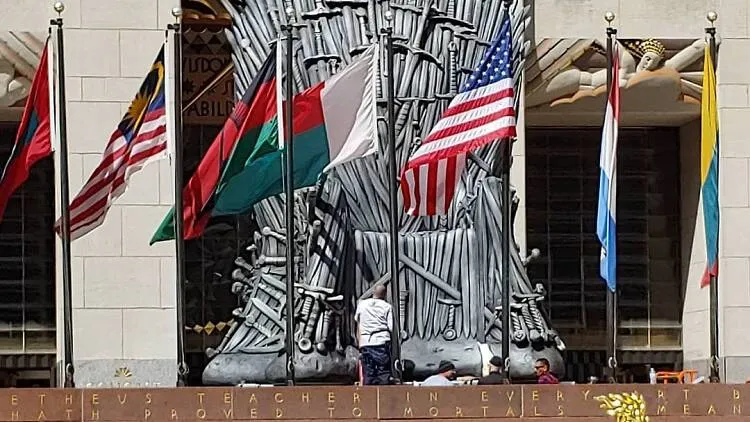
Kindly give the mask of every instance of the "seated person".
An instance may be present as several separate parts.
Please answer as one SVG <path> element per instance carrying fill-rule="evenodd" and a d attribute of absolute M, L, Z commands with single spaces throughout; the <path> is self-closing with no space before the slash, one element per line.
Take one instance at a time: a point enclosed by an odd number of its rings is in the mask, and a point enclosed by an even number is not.
<path fill-rule="evenodd" d="M 490 370 L 488 375 L 480 378 L 478 382 L 479 385 L 490 385 L 509 384 L 508 380 L 503 373 L 501 369 L 504 365 L 503 364 L 503 360 L 498 356 L 493 356 L 489 362 Z"/>
<path fill-rule="evenodd" d="M 439 362 L 439 366 L 437 370 L 437 374 L 431 376 L 426 379 L 421 385 L 426 386 L 453 386 L 452 380 L 456 379 L 456 373 L 455 366 L 452 362 L 445 360 Z"/>
<path fill-rule="evenodd" d="M 550 372 L 550 364 L 548 360 L 544 358 L 540 358 L 535 363 L 535 370 L 538 380 L 538 384 L 559 384 L 559 380 L 554 374 Z"/>

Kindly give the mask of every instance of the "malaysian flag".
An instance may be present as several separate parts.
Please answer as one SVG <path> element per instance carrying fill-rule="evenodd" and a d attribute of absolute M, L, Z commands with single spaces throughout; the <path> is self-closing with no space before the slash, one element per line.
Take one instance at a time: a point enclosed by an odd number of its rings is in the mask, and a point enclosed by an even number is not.
<path fill-rule="evenodd" d="M 102 224 L 112 203 L 124 193 L 130 176 L 148 163 L 167 157 L 167 132 L 166 125 L 164 47 L 162 48 L 125 115 L 110 138 L 102 156 L 102 161 L 93 172 L 87 182 L 70 204 L 70 226 L 71 240 L 75 240 L 83 236 Z M 61 230 L 59 219 L 55 227 L 59 235 Z"/>
<path fill-rule="evenodd" d="M 515 124 L 511 26 L 509 15 L 507 12 L 503 18 L 499 34 L 487 51 L 460 93 L 454 98 L 436 125 L 407 163 L 401 178 L 401 187 L 406 212 L 412 215 L 445 215 L 454 196 L 456 186 L 465 166 L 466 154 L 495 140 L 516 136 Z"/>

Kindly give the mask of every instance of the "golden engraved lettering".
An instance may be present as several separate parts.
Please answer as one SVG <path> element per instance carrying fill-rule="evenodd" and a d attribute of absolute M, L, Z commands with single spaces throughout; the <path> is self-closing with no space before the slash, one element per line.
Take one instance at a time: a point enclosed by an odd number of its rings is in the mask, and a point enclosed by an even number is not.
<path fill-rule="evenodd" d="M 684 404 L 683 407 L 683 414 L 685 415 L 689 415 L 690 413 L 689 405 L 688 404 Z"/>
<path fill-rule="evenodd" d="M 432 402 L 437 402 L 438 400 L 438 393 L 434 391 L 431 391 L 429 394 L 429 401 Z"/>
<path fill-rule="evenodd" d="M 95 421 L 96 421 L 100 419 L 99 410 L 97 409 L 92 409 L 91 416 L 90 420 Z"/>
<path fill-rule="evenodd" d="M 543 414 L 539 413 L 537 407 L 535 406 L 533 407 L 534 411 L 534 416 L 543 416 Z"/>
<path fill-rule="evenodd" d="M 511 390 L 506 392 L 506 398 L 507 396 L 509 403 L 513 399 L 515 392 L 514 390 Z M 537 394 L 537 400 L 538 398 L 538 392 Z"/>
<path fill-rule="evenodd" d="M 152 397 L 151 393 L 146 393 L 145 402 L 147 404 L 151 404 L 152 402 Z"/>
<path fill-rule="evenodd" d="M 44 407 L 44 400 L 46 396 L 46 394 L 42 393 L 40 395 L 39 393 L 40 405 L 40 406 Z"/>
<path fill-rule="evenodd" d="M 99 398 L 98 394 L 94 393 L 91 397 L 91 404 L 94 405 L 98 405 L 99 403 Z"/>
<path fill-rule="evenodd" d="M 250 415 L 251 419 L 256 419 L 258 418 L 257 413 L 257 409 L 255 408 L 251 408 L 250 411 Z"/>
<path fill-rule="evenodd" d="M 735 400 L 739 400 L 740 398 L 740 391 L 736 389 L 733 389 L 733 399 Z"/>
<path fill-rule="evenodd" d="M 328 395 L 328 403 L 335 403 L 335 394 L 333 392 L 329 392 Z"/>
<path fill-rule="evenodd" d="M 539 399 L 539 391 L 537 390 L 533 390 L 532 393 L 532 401 L 538 401 Z"/>
<path fill-rule="evenodd" d="M 657 406 L 657 415 L 666 414 L 666 409 L 665 405 L 661 404 Z"/>
<path fill-rule="evenodd" d="M 284 412 L 283 411 L 282 409 L 278 408 L 276 408 L 275 411 L 275 416 L 277 419 L 283 417 Z"/>
<path fill-rule="evenodd" d="M 428 411 L 431 417 L 437 417 L 439 414 L 439 410 L 438 408 L 433 406 L 434 407 L 430 407 Z"/>
<path fill-rule="evenodd" d="M 127 393 L 123 394 L 122 397 L 119 393 L 117 394 L 118 402 L 122 405 L 124 405 L 126 403 L 127 399 Z"/>
<path fill-rule="evenodd" d="M 233 415 L 233 409 L 229 408 L 231 409 L 223 409 L 222 411 L 225 417 L 225 419 L 232 419 Z"/>
<path fill-rule="evenodd" d="M 516 416 L 512 407 L 508 407 L 507 411 L 506 412 L 506 417 L 511 416 L 515 417 Z"/>
<path fill-rule="evenodd" d="M 231 404 L 232 402 L 232 394 L 229 392 L 225 392 L 224 395 L 224 403 L 227 404 Z"/>
<path fill-rule="evenodd" d="M 283 395 L 282 393 L 275 393 L 274 396 L 274 401 L 277 403 L 282 403 L 284 402 Z"/>
<path fill-rule="evenodd" d="M 404 410 L 403 418 L 404 417 L 413 417 L 413 412 L 411 407 L 406 407 Z"/>
<path fill-rule="evenodd" d="M 588 397 L 590 393 L 590 389 L 589 391 L 588 389 L 583 391 L 584 401 L 589 399 L 588 398 Z"/>
<path fill-rule="evenodd" d="M 203 399 L 205 395 L 205 393 L 203 392 L 199 392 L 197 393 L 198 401 L 199 405 L 203 406 Z"/>
<path fill-rule="evenodd" d="M 410 393 L 408 390 L 406 393 L 406 402 L 410 402 Z"/>
<path fill-rule="evenodd" d="M 713 404 L 711 404 L 708 409 L 707 411 L 707 415 L 715 415 L 716 413 L 715 408 Z"/>
<path fill-rule="evenodd" d="M 11 412 L 11 419 L 12 421 L 16 421 L 19 420 L 19 412 L 16 410 L 15 410 Z"/>
<path fill-rule="evenodd" d="M 205 409 L 201 408 L 198 408 L 196 412 L 196 417 L 200 419 L 205 419 L 206 417 L 206 413 Z"/>
<path fill-rule="evenodd" d="M 688 396 L 689 390 L 687 389 L 683 389 L 684 397 L 685 400 L 688 400 Z"/>
<path fill-rule="evenodd" d="M 486 417 L 487 415 L 488 406 L 483 406 L 481 407 L 483 411 L 483 417 Z"/>
<path fill-rule="evenodd" d="M 150 417 L 152 413 L 150 409 L 146 408 L 145 410 L 144 408 L 144 421 L 147 421 Z"/>
<path fill-rule="evenodd" d="M 481 394 L 481 401 L 484 402 L 488 402 L 488 395 L 487 391 L 482 391 Z"/>
<path fill-rule="evenodd" d="M 40 410 L 39 414 L 37 418 L 38 421 L 41 421 L 46 420 L 46 416 L 43 410 Z"/>
<path fill-rule="evenodd" d="M 455 409 L 455 417 L 463 417 L 463 413 L 462 408 L 457 406 Z"/>
<path fill-rule="evenodd" d="M 305 392 L 306 393 L 302 393 L 301 400 L 304 403 L 309 403 L 309 393 Z"/>
<path fill-rule="evenodd" d="M 361 402 L 359 393 L 355 392 L 353 394 L 353 403 L 359 403 Z"/>
<path fill-rule="evenodd" d="M 249 402 L 250 403 L 252 404 L 253 402 L 257 404 L 258 402 L 258 401 L 255 394 L 254 393 L 250 395 Z"/>
<path fill-rule="evenodd" d="M 65 397 L 65 404 L 68 405 L 72 405 L 73 403 L 73 395 L 71 394 L 66 394 Z"/>
<path fill-rule="evenodd" d="M 556 397 L 557 401 L 564 401 L 564 397 L 562 391 L 558 390 L 556 392 Z"/>
<path fill-rule="evenodd" d="M 662 390 L 657 390 L 657 399 L 665 399 L 664 391 Z"/>
<path fill-rule="evenodd" d="M 335 407 L 328 407 L 327 409 L 329 413 L 329 417 L 332 418 L 333 418 L 333 412 L 335 411 Z"/>
<path fill-rule="evenodd" d="M 72 409 L 66 409 L 66 420 L 72 420 Z"/>
<path fill-rule="evenodd" d="M 352 416 L 356 418 L 358 418 L 362 417 L 362 409 L 358 407 L 354 407 L 353 409 L 352 407 Z"/>
<path fill-rule="evenodd" d="M 558 412 L 557 416 L 565 416 L 564 411 L 564 409 L 562 405 L 558 405 Z"/>
<path fill-rule="evenodd" d="M 17 395 L 13 394 L 12 396 L 11 394 L 11 405 L 13 406 L 17 406 L 18 404 L 18 399 Z"/>
<path fill-rule="evenodd" d="M 171 409 L 171 418 L 172 420 L 176 420 L 180 418 L 178 418 L 178 414 L 176 410 L 176 409 Z"/>
<path fill-rule="evenodd" d="M 733 407 L 733 415 L 741 415 L 742 413 L 741 409 L 741 405 L 739 404 L 734 404 Z"/>

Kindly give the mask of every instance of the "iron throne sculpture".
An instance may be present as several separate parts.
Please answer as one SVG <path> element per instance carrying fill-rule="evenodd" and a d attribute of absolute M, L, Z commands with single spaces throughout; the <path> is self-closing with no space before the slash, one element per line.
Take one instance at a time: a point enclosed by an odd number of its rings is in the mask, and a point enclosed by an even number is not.
<path fill-rule="evenodd" d="M 325 176 L 316 187 L 295 193 L 297 231 L 288 237 L 284 230 L 284 196 L 267 199 L 253 207 L 259 231 L 235 264 L 233 289 L 243 305 L 234 311 L 235 322 L 217 350 L 206 351 L 212 359 L 202 374 L 205 384 L 271 383 L 285 380 L 285 244 L 291 239 L 296 245 L 295 324 L 295 370 L 298 380 L 352 382 L 356 374 L 353 311 L 357 301 L 370 296 L 375 285 L 390 281 L 386 161 L 377 155 L 341 166 Z M 333 75 L 372 43 L 379 42 L 386 8 L 393 10 L 396 53 L 394 69 L 386 69 L 382 59 L 378 88 L 380 115 L 386 114 L 383 93 L 386 72 L 394 71 L 396 98 L 397 157 L 401 166 L 427 133 L 499 30 L 502 14 L 508 12 L 500 0 L 255 0 L 223 0 L 235 23 L 226 33 L 232 45 L 237 95 L 245 90 L 267 55 L 286 19 L 284 10 L 291 5 L 297 14 L 293 80 L 298 91 Z M 481 375 L 483 366 L 493 354 L 500 354 L 501 328 L 501 215 L 498 146 L 497 142 L 476 153 L 468 164 L 449 215 L 425 219 L 401 215 L 400 258 L 400 302 L 403 358 L 415 362 L 414 377 L 430 375 L 442 358 L 454 361 L 459 373 Z M 511 376 L 519 378 L 533 376 L 533 361 L 541 356 L 550 360 L 554 371 L 561 372 L 563 343 L 547 323 L 539 305 L 545 294 L 541 285 L 532 286 L 525 272 L 525 262 L 516 246 L 512 251 L 512 317 Z M 523 58 L 530 43 L 523 41 L 529 8 L 516 1 L 509 8 L 513 25 L 516 84 L 519 88 Z M 380 119 L 381 140 L 385 139 L 385 121 Z"/>

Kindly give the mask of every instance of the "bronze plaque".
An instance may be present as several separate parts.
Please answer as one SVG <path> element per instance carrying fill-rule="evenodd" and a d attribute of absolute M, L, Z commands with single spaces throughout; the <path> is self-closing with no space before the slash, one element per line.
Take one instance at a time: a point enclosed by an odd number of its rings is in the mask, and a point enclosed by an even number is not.
<path fill-rule="evenodd" d="M 216 388 L 194 389 L 117 389 L 83 390 L 83 421 L 158 421 L 181 420 L 232 420 L 232 388 Z"/>
<path fill-rule="evenodd" d="M 234 390 L 234 420 L 290 420 L 377 419 L 378 391 L 376 387 L 352 387 L 310 386 L 308 387 L 261 388 L 239 388 Z"/>
<path fill-rule="evenodd" d="M 402 387 L 392 386 L 379 388 L 380 419 L 445 419 L 468 418 L 517 418 L 521 416 L 522 408 L 522 386 L 505 386 L 483 387 L 478 386 L 462 387 Z"/>
<path fill-rule="evenodd" d="M 3 389 L 0 395 L 0 421 L 81 421 L 81 390 L 45 389 Z"/>
<path fill-rule="evenodd" d="M 654 422 L 665 421 L 744 420 L 750 417 L 750 385 L 707 384 L 691 385 L 603 385 L 543 385 L 442 387 L 438 388 L 397 386 L 369 387 L 324 386 L 255 388 L 57 389 L 5 389 L 0 392 L 0 422 L 9 421 L 161 422 L 166 421 L 313 421 L 346 420 L 376 421 L 433 420 L 486 420 L 506 418 L 540 421 L 553 418 L 558 421 L 600 421 L 631 420 L 645 413 Z"/>

